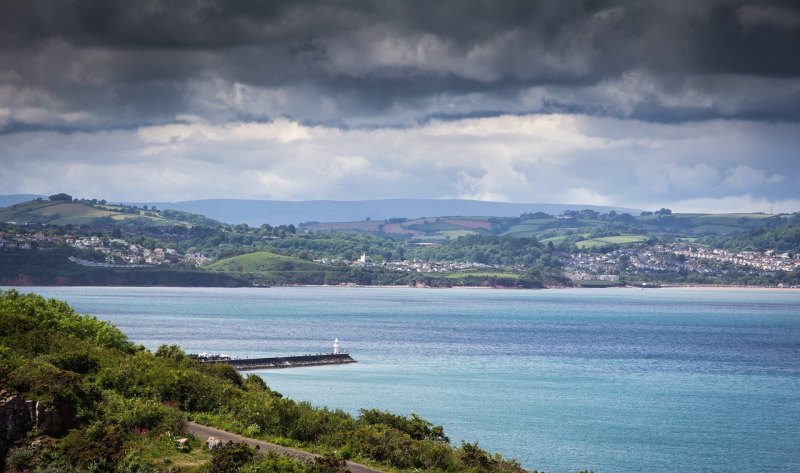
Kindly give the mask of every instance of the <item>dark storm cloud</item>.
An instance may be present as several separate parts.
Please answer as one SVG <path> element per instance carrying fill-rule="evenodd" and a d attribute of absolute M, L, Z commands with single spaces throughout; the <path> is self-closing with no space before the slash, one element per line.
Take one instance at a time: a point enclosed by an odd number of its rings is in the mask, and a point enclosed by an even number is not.
<path fill-rule="evenodd" d="M 183 114 L 213 119 L 269 119 L 285 116 L 309 122 L 380 125 L 409 123 L 438 116 L 471 116 L 495 113 L 573 112 L 657 121 L 677 121 L 722 118 L 800 121 L 800 4 L 792 1 L 519 1 L 303 1 L 269 2 L 206 0 L 184 1 L 18 1 L 0 5 L 0 109 L 0 126 L 17 123 L 85 127 L 158 123 Z"/>

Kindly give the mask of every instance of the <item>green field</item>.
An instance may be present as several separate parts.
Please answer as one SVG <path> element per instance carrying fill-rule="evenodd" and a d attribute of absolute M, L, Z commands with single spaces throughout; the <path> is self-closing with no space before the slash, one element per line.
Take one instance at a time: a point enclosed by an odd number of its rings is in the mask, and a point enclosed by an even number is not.
<path fill-rule="evenodd" d="M 412 239 L 415 241 L 442 241 L 450 239 L 453 240 L 463 236 L 472 235 L 479 233 L 473 230 L 459 229 L 451 230 L 441 231 L 431 235 L 418 236 Z"/>
<path fill-rule="evenodd" d="M 540 225 L 549 223 L 554 221 L 557 219 L 551 218 L 542 218 L 538 219 L 526 219 L 522 221 L 522 225 L 533 224 Z"/>
<path fill-rule="evenodd" d="M 508 230 L 502 233 L 503 236 L 509 235 L 516 236 L 529 236 L 538 230 L 541 226 L 540 224 L 530 223 L 520 224 L 511 226 Z"/>
<path fill-rule="evenodd" d="M 619 235 L 621 236 L 604 237 L 585 240 L 576 243 L 577 247 L 582 249 L 599 247 L 611 245 L 622 245 L 643 242 L 648 240 L 647 236 L 637 235 Z"/>
<path fill-rule="evenodd" d="M 556 245 L 563 242 L 567 237 L 568 236 L 559 236 L 555 237 L 547 238 L 539 240 L 540 242 L 545 244 L 551 242 L 555 245 Z"/>
<path fill-rule="evenodd" d="M 8 221 L 45 223 L 56 225 L 73 225 L 90 224 L 98 218 L 109 218 L 118 222 L 134 219 L 144 221 L 151 225 L 164 225 L 187 224 L 184 222 L 167 219 L 157 215 L 145 215 L 140 212 L 134 213 L 124 212 L 125 208 L 116 206 L 103 206 L 103 208 L 77 203 L 44 200 L 25 202 L 0 209 L 0 222 Z"/>
<path fill-rule="evenodd" d="M 570 235 L 562 235 L 554 237 L 546 238 L 539 240 L 542 243 L 546 244 L 551 241 L 555 245 L 561 243 L 567 239 L 571 237 L 576 237 L 576 236 L 584 238 L 588 238 L 590 234 L 588 233 L 577 233 Z"/>
<path fill-rule="evenodd" d="M 237 256 L 220 260 L 208 266 L 207 269 L 217 271 L 251 273 L 267 273 L 291 271 L 295 272 L 310 271 L 324 271 L 329 268 L 323 265 L 298 258 L 280 255 L 274 253 L 261 251 Z"/>
<path fill-rule="evenodd" d="M 696 233 L 703 234 L 710 233 L 722 235 L 726 235 L 738 233 L 748 228 L 749 227 L 743 227 L 726 225 L 712 224 L 701 224 L 692 228 Z"/>

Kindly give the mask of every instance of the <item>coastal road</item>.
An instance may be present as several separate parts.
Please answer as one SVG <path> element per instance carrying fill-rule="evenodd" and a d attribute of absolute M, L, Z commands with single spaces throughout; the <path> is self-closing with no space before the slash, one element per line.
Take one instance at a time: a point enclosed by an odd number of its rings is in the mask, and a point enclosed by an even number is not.
<path fill-rule="evenodd" d="M 282 446 L 241 436 L 233 433 L 211 427 L 205 426 L 192 422 L 186 422 L 186 430 L 195 435 L 204 441 L 211 436 L 217 437 L 224 442 L 230 441 L 239 442 L 243 442 L 254 447 L 258 446 L 261 451 L 273 451 L 281 454 L 303 459 L 312 459 L 319 456 L 314 454 L 300 450 Z M 352 473 L 383 473 L 378 470 L 373 469 L 366 466 L 348 461 L 347 465 Z"/>

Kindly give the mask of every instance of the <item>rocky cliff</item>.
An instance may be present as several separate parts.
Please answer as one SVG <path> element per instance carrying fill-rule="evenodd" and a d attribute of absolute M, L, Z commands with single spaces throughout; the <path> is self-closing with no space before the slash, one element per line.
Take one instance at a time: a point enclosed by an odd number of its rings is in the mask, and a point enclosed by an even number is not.
<path fill-rule="evenodd" d="M 66 413 L 38 401 L 24 399 L 21 395 L 0 389 L 0 458 L 2 458 L 10 446 L 26 438 L 29 432 L 33 431 L 48 435 L 61 435 L 75 422 L 74 414 Z"/>

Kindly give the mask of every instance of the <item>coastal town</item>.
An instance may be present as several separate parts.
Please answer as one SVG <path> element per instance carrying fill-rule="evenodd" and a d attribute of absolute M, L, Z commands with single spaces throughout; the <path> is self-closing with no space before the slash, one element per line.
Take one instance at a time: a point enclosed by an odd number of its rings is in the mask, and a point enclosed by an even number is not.
<path fill-rule="evenodd" d="M 589 250 L 553 251 L 550 267 L 577 285 L 601 281 L 612 285 L 627 281 L 685 281 L 704 277 L 722 280 L 732 274 L 769 278 L 780 273 L 797 272 L 800 268 L 800 254 L 770 249 L 763 251 L 732 251 L 685 241 L 671 241 L 661 242 L 657 241 L 613 246 L 600 250 Z M 169 267 L 192 269 L 204 268 L 219 259 L 199 251 L 190 250 L 181 252 L 177 243 L 181 235 L 163 231 L 160 235 L 164 240 L 149 238 L 140 230 L 127 230 L 125 235 L 117 229 L 110 232 L 79 232 L 38 224 L 27 224 L 22 226 L 6 227 L 0 232 L 0 250 L 11 250 L 44 252 L 68 248 L 71 253 L 68 258 L 72 263 L 86 267 L 111 268 L 126 268 Z M 364 252 L 352 259 L 332 255 L 312 260 L 322 266 L 446 277 L 452 274 L 494 274 L 511 278 L 525 275 L 531 268 L 530 264 L 490 264 L 467 259 L 459 261 L 433 258 L 424 258 L 409 254 L 404 258 L 388 258 Z M 296 239 L 294 235 L 285 238 Z"/>

